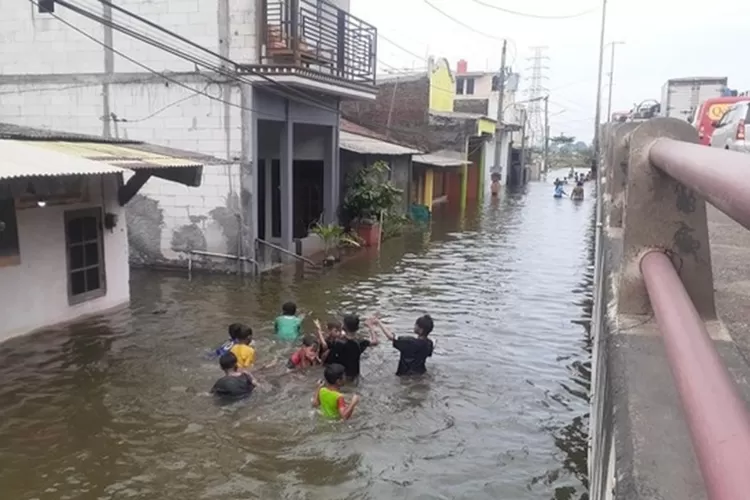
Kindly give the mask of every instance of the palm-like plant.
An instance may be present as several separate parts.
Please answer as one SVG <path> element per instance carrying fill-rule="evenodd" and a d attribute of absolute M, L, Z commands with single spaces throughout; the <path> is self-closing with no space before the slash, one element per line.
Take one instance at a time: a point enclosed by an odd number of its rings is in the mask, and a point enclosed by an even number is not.
<path fill-rule="evenodd" d="M 327 260 L 333 258 L 334 260 L 337 256 L 332 255 L 334 249 L 338 249 L 340 246 L 345 245 L 356 247 L 360 246 L 359 241 L 354 237 L 348 234 L 342 226 L 334 223 L 325 224 L 318 222 L 311 228 L 310 233 L 318 236 L 323 241 L 325 254 Z"/>

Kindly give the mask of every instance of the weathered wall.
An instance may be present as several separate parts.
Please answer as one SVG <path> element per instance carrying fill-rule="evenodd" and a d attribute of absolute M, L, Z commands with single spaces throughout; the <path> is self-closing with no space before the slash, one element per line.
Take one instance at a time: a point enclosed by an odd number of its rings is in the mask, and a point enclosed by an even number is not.
<path fill-rule="evenodd" d="M 344 102 L 341 107 L 345 117 L 351 117 L 353 121 L 378 132 L 385 133 L 389 114 L 392 113 L 391 118 L 392 126 L 390 132 L 391 136 L 416 145 L 425 140 L 419 131 L 424 129 L 428 122 L 429 96 L 429 79 L 425 76 L 417 78 L 410 77 L 398 80 L 388 80 L 378 85 L 378 93 L 375 101 L 359 102 Z M 404 133 L 403 130 L 415 130 L 411 133 Z"/>
<path fill-rule="evenodd" d="M 89 73 L 105 72 L 105 48 L 53 17 L 58 16 L 102 42 L 106 42 L 105 29 L 101 24 L 83 17 L 59 5 L 55 7 L 54 15 L 38 12 L 38 7 L 32 3 L 13 0 L 0 0 L 0 9 L 3 13 L 0 23 L 0 40 L 13 41 L 4 44 L 0 56 L 0 65 L 5 75 L 31 75 Z M 125 0 L 118 2 L 119 6 L 189 39 L 212 51 L 228 55 L 239 62 L 252 63 L 256 61 L 257 47 L 255 1 L 233 0 L 174 0 L 160 2 L 149 0 Z M 112 34 L 111 46 L 157 71 L 194 71 L 193 63 L 115 31 Z M 114 21 L 156 35 L 154 30 L 124 14 L 115 11 L 111 14 Z M 144 68 L 114 54 L 114 72 L 144 72 Z M 164 34 L 158 34 L 158 38 L 184 50 L 188 49 L 188 45 Z M 105 14 L 105 7 L 98 4 L 82 6 L 98 15 Z M 215 57 L 205 53 L 200 56 L 218 62 Z"/>
<path fill-rule="evenodd" d="M 412 163 L 410 155 L 394 156 L 366 155 L 357 154 L 352 152 L 341 150 L 340 153 L 341 175 L 341 200 L 345 196 L 348 180 L 350 176 L 366 165 L 371 165 L 377 161 L 385 161 L 389 166 L 390 170 L 389 174 L 389 179 L 396 188 L 403 190 L 402 201 L 402 208 L 405 212 L 412 200 L 410 199 L 411 185 L 411 175 Z"/>
<path fill-rule="evenodd" d="M 78 317 L 112 308 L 129 302 L 128 242 L 124 211 L 117 202 L 117 180 L 115 176 L 91 177 L 89 185 L 91 203 L 70 205 L 51 206 L 18 210 L 17 217 L 21 265 L 0 268 L 0 301 L 2 305 L 2 326 L 0 330 L 0 341 L 48 325 L 72 320 Z M 104 230 L 103 235 L 106 278 L 106 295 L 75 305 L 69 305 L 64 211 L 103 207 L 102 211 L 115 214 L 119 222 L 112 231 Z"/>
<path fill-rule="evenodd" d="M 154 178 L 150 179 L 128 206 L 128 220 L 131 230 L 131 262 L 135 265 L 184 263 L 185 254 L 177 250 L 187 248 L 233 254 L 237 253 L 239 194 L 241 190 L 241 180 L 238 163 L 242 154 L 240 109 L 196 94 L 179 86 L 154 82 L 111 84 L 111 111 L 118 117 L 112 129 L 113 136 L 147 142 L 210 155 L 236 161 L 230 166 L 207 166 L 204 170 L 203 184 L 197 189 Z M 95 87 L 50 90 L 48 85 L 35 90 L 5 95 L 0 110 L 0 121 L 31 126 L 96 135 L 100 133 L 102 108 Z M 233 86 L 214 84 L 196 74 L 192 86 L 235 103 L 240 103 L 239 90 Z M 0 93 L 8 86 L 0 86 Z"/>
<path fill-rule="evenodd" d="M 475 98 L 471 99 L 465 98 L 463 99 L 457 99 L 454 103 L 454 110 L 458 112 L 465 112 L 486 115 L 488 111 L 489 99 Z"/>

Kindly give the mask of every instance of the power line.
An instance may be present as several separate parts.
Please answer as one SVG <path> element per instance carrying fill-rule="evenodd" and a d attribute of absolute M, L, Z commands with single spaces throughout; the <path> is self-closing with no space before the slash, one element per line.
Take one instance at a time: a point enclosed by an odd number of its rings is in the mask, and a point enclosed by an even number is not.
<path fill-rule="evenodd" d="M 595 12 L 599 8 L 592 8 L 578 13 L 566 15 L 542 15 L 538 14 L 521 12 L 506 8 L 480 0 L 471 0 L 474 2 L 482 6 L 509 14 L 529 18 L 551 20 L 560 20 L 571 19 L 579 17 Z"/>
<path fill-rule="evenodd" d="M 514 54 L 511 61 L 507 66 L 512 66 L 515 62 L 517 55 L 517 49 L 514 39 L 500 37 L 483 32 L 479 30 L 449 14 L 435 5 L 429 0 L 423 0 L 425 4 L 448 19 L 470 31 L 487 38 L 499 41 L 507 41 L 512 45 Z"/>
<path fill-rule="evenodd" d="M 158 71 L 112 47 L 69 22 L 54 13 L 48 13 L 53 17 L 65 25 L 97 44 L 128 61 L 160 78 L 201 96 L 239 109 L 246 110 L 270 117 L 275 116 L 257 109 L 239 104 L 208 94 L 206 91 L 194 88 L 162 72 Z M 190 54 L 186 54 L 178 49 L 167 46 L 144 35 L 123 27 L 91 14 L 85 16 L 101 24 L 112 27 L 130 35 L 139 40 L 168 52 L 176 56 L 211 69 L 211 65 Z M 253 83 L 253 82 L 220 68 L 215 72 L 220 73 L 232 80 Z M 412 130 L 391 127 L 388 129 L 407 134 L 411 134 L 416 137 L 422 137 L 420 132 Z M 382 125 L 359 122 L 365 125 L 373 126 L 377 128 L 386 128 Z M 30 3 L 38 7 L 37 0 L 29 0 Z M 329 108 L 336 111 L 337 116 L 341 117 L 340 110 L 333 108 Z M 271 92 L 287 98 L 288 96 L 275 92 Z M 63 5 L 63 0 L 57 0 L 58 4 Z M 209 52 L 207 48 L 197 47 Z M 168 107 L 179 103 L 171 103 Z M 83 9 L 73 9 L 77 12 Z M 163 112 L 165 107 L 158 111 Z M 149 118 L 145 117 L 138 121 Z"/>
<path fill-rule="evenodd" d="M 392 40 L 384 35 L 379 31 L 378 36 L 395 47 L 403 51 L 408 54 L 413 56 L 422 61 L 426 61 L 425 57 L 417 54 L 397 43 Z"/>

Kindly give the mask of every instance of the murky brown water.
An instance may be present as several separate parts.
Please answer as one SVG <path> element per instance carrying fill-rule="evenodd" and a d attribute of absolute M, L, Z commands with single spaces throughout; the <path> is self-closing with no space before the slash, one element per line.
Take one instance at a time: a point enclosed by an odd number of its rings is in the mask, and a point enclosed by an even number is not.
<path fill-rule="evenodd" d="M 110 317 L 11 341 L 0 346 L 0 497 L 11 500 L 50 499 L 399 499 L 585 499 L 588 350 L 586 328 L 590 308 L 592 199 L 577 206 L 568 200 L 552 200 L 550 185 L 534 184 L 526 194 L 508 195 L 474 214 L 433 225 L 431 234 L 413 234 L 386 243 L 379 257 L 362 255 L 330 271 L 268 275 L 258 283 L 233 277 L 198 276 L 189 282 L 184 275 L 134 272 L 131 308 Z M 308 405 L 319 373 L 281 375 L 273 370 L 263 375 L 266 387 L 241 404 L 220 408 L 205 393 L 221 373 L 205 352 L 223 341 L 228 323 L 242 320 L 254 326 L 261 364 L 290 350 L 270 339 L 270 326 L 283 301 L 291 300 L 320 317 L 352 311 L 364 314 L 379 311 L 399 332 L 409 333 L 415 317 L 427 311 L 435 317 L 437 347 L 424 380 L 399 380 L 394 376 L 398 354 L 387 344 L 370 350 L 363 363 L 362 401 L 354 419 L 345 423 L 322 422 Z"/>

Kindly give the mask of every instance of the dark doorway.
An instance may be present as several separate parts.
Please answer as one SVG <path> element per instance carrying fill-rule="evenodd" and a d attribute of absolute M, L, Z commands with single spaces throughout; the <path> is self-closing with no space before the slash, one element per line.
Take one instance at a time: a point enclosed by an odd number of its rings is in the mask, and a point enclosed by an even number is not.
<path fill-rule="evenodd" d="M 324 209 L 323 193 L 324 173 L 324 161 L 293 161 L 293 238 L 303 238 L 307 236 L 311 226 L 320 219 Z M 281 238 L 281 211 L 280 160 L 271 160 L 269 172 L 260 166 L 265 164 L 260 162 L 258 172 L 258 235 L 262 240 L 266 235 L 266 176 L 271 175 L 271 218 L 272 228 L 271 238 Z"/>
<path fill-rule="evenodd" d="M 258 170 L 258 202 L 257 206 L 258 212 L 258 237 L 262 239 L 266 239 L 266 179 L 269 174 L 271 177 L 271 196 L 272 194 L 271 207 L 272 211 L 271 218 L 272 228 L 271 237 L 276 238 L 281 238 L 280 197 L 280 160 L 271 160 L 270 163 L 261 161 Z"/>
<path fill-rule="evenodd" d="M 294 173 L 294 238 L 303 238 L 307 236 L 311 227 L 320 220 L 324 210 L 323 192 L 324 176 L 324 161 L 294 161 L 293 169 Z"/>

